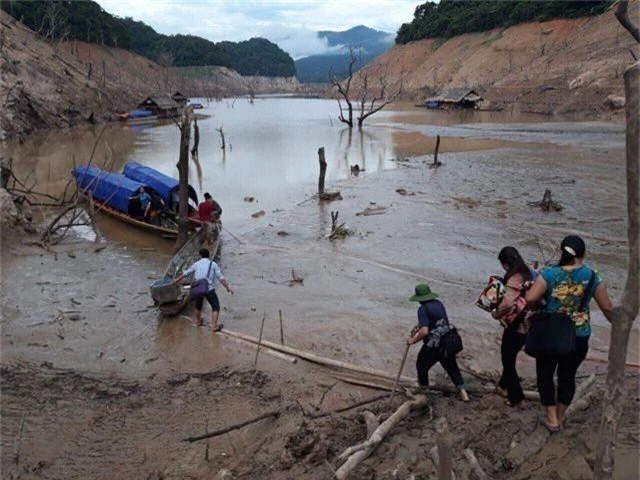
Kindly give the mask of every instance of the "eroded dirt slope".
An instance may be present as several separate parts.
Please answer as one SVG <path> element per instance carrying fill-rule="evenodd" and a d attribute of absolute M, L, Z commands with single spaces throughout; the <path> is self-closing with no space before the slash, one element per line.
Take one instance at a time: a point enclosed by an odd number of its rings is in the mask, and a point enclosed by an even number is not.
<path fill-rule="evenodd" d="M 404 76 L 404 96 L 418 102 L 452 89 L 464 87 L 477 90 L 489 103 L 485 106 L 492 108 L 515 108 L 532 112 L 565 114 L 572 113 L 591 116 L 606 115 L 611 111 L 610 102 L 605 102 L 609 95 L 623 96 L 623 72 L 632 59 L 628 49 L 638 49 L 630 35 L 621 26 L 611 11 L 596 17 L 522 24 L 509 28 L 462 35 L 447 40 L 429 39 L 396 46 L 368 66 L 366 70 L 373 76 L 383 71 L 389 81 L 397 85 Z M 638 2 L 632 2 L 629 11 L 637 17 Z"/>

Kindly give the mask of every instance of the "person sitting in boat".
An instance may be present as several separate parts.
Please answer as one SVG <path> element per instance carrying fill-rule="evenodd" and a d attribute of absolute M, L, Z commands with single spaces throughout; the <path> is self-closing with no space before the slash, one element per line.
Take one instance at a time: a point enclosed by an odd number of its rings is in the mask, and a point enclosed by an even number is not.
<path fill-rule="evenodd" d="M 206 228 L 206 243 L 210 246 L 213 242 L 212 234 L 213 230 L 212 223 L 218 221 L 221 216 L 222 210 L 219 204 L 214 201 L 210 193 L 206 192 L 204 195 L 205 200 L 198 205 L 198 215 L 201 222 L 202 220 L 205 230 Z"/>
<path fill-rule="evenodd" d="M 140 206 L 140 210 L 142 214 L 142 218 L 146 221 L 148 217 L 151 205 L 151 196 L 146 192 L 144 187 L 140 187 L 138 194 L 132 196 L 128 199 L 132 200 L 138 199 L 137 200 Z"/>
<path fill-rule="evenodd" d="M 162 219 L 166 214 L 166 205 L 163 199 L 158 195 L 151 191 L 151 199 L 149 213 L 149 221 L 154 224 L 160 225 L 162 223 Z"/>

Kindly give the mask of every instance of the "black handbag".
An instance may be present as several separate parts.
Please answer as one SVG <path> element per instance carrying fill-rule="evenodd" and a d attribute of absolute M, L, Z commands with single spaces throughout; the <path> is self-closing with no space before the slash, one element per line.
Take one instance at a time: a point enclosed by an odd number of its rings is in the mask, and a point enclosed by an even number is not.
<path fill-rule="evenodd" d="M 525 347 L 525 353 L 535 358 L 553 354 L 562 355 L 573 353 L 576 347 L 575 340 L 575 325 L 570 316 L 565 313 L 557 312 L 540 312 L 531 316 L 530 320 L 531 324 L 526 340 Z"/>
<path fill-rule="evenodd" d="M 572 319 L 568 314 L 561 312 L 539 312 L 530 317 L 530 326 L 526 340 L 525 347 L 525 353 L 532 357 L 536 358 L 549 355 L 566 355 L 574 352 L 576 347 L 576 339 L 575 324 Z M 589 293 L 595 280 L 595 272 L 593 272 L 586 289 L 584 290 L 583 297 L 577 311 L 582 312 L 586 306 L 589 297 Z"/>
<path fill-rule="evenodd" d="M 450 358 L 461 352 L 463 348 L 462 340 L 456 328 L 452 326 L 449 331 L 440 338 L 440 347 L 442 354 L 444 358 Z"/>

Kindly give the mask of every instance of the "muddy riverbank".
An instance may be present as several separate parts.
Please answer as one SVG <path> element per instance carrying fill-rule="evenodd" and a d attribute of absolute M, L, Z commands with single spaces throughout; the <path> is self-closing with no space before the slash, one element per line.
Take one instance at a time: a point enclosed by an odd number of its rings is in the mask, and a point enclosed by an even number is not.
<path fill-rule="evenodd" d="M 279 342 L 278 309 L 283 311 L 285 343 L 320 355 L 396 373 L 407 331 L 415 324 L 415 306 L 407 301 L 416 283 L 426 279 L 447 305 L 450 317 L 462 332 L 465 348 L 461 356 L 467 382 L 482 385 L 499 372 L 499 324 L 472 304 L 489 274 L 498 272 L 497 252 L 507 243 L 519 247 L 526 259 L 553 260 L 559 240 L 569 232 L 579 232 L 587 240 L 588 262 L 600 270 L 614 299 L 620 296 L 626 263 L 623 178 L 623 137 L 619 127 L 600 124 L 406 126 L 429 139 L 437 128 L 444 145 L 455 136 L 525 142 L 517 145 L 500 144 L 488 149 L 441 151 L 442 168 L 428 169 L 431 156 L 418 156 L 358 176 L 332 175 L 327 188 L 341 191 L 344 200 L 324 205 L 308 199 L 316 187 L 305 180 L 292 187 L 293 194 L 232 210 L 232 220 L 225 224 L 239 240 L 224 232 L 221 265 L 237 295 L 221 294 L 221 320 L 227 328 L 257 336 L 263 312 L 267 314 L 265 338 Z M 254 350 L 192 326 L 188 317 L 162 318 L 149 306 L 148 283 L 162 271 L 171 254 L 171 244 L 125 229 L 106 217 L 98 221 L 108 240 L 104 245 L 76 238 L 48 253 L 3 229 L 2 264 L 3 469 L 18 478 L 103 478 L 208 478 L 227 467 L 238 478 L 330 478 L 330 464 L 341 450 L 365 434 L 355 414 L 310 423 L 294 400 L 308 410 L 334 408 L 378 393 L 336 382 L 325 370 L 300 362 L 294 365 L 262 354 L 258 372 L 251 371 Z M 578 414 L 574 423 L 515 473 L 504 470 L 497 464 L 513 442 L 521 443 L 536 426 L 540 408 L 532 402 L 525 411 L 510 411 L 497 397 L 476 395 L 468 406 L 451 397 L 436 395 L 430 404 L 435 416 L 446 415 L 460 449 L 455 453 L 462 466 L 462 447 L 473 447 L 491 478 L 588 478 L 599 415 L 598 394 L 589 410 Z M 353 478 L 429 478 L 434 466 L 423 453 L 434 445 L 433 425 L 427 412 L 414 415 L 359 470 Z M 204 445 L 189 446 L 180 440 L 190 434 L 227 425 L 273 408 L 284 410 L 281 418 L 211 441 L 207 463 Z M 580 373 L 604 373 L 609 331 L 600 312 L 595 312 L 590 354 Z M 638 425 L 630 420 L 621 435 L 619 479 L 637 477 Z M 565 208 L 561 213 L 543 213 L 526 202 L 540 199 L 546 187 Z M 335 210 L 355 235 L 335 242 L 325 239 Z M 626 404 L 636 420 L 638 392 L 636 370 L 630 369 Z M 534 381 L 534 363 L 521 354 L 518 369 L 531 389 Z M 24 413 L 21 461 L 15 466 L 13 444 Z M 629 362 L 638 362 L 638 330 L 633 331 Z M 416 346 L 411 352 L 404 374 L 414 376 Z M 372 207 L 385 207 L 384 214 L 368 216 L 356 214 Z M 267 215 L 254 220 L 249 213 L 264 208 Z M 304 284 L 290 284 L 292 268 Z M 445 382 L 440 366 L 433 368 L 436 380 Z M 243 205 L 244 190 L 233 201 Z M 308 449 L 296 448 L 310 438 Z M 377 123 L 372 130 L 388 128 Z"/>

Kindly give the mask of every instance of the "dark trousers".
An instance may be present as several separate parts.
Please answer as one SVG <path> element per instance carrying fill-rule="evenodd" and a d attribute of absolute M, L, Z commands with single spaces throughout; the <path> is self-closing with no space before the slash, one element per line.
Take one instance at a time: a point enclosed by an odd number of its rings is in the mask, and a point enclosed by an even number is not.
<path fill-rule="evenodd" d="M 551 406 L 556 405 L 556 401 L 567 406 L 571 404 L 573 398 L 575 393 L 575 375 L 581 363 L 587 357 L 589 337 L 584 337 L 576 336 L 576 348 L 575 352 L 565 355 L 550 355 L 541 357 L 536 359 L 537 386 L 540 394 L 541 402 L 543 406 Z M 556 387 L 554 381 L 554 374 L 557 372 L 558 379 L 557 396 L 556 395 Z"/>
<path fill-rule="evenodd" d="M 525 344 L 526 335 L 518 332 L 512 329 L 506 328 L 503 333 L 501 345 L 501 357 L 503 369 L 502 375 L 498 384 L 499 387 L 507 391 L 509 401 L 513 403 L 520 403 L 524 398 L 524 393 L 520 383 L 516 368 L 516 359 L 519 352 Z"/>
<path fill-rule="evenodd" d="M 455 356 L 446 358 L 442 354 L 439 349 L 428 348 L 424 343 L 418 355 L 416 364 L 419 384 L 422 386 L 429 386 L 428 375 L 430 368 L 438 362 L 440 363 L 458 389 L 464 388 L 464 381 L 457 363 Z"/>

